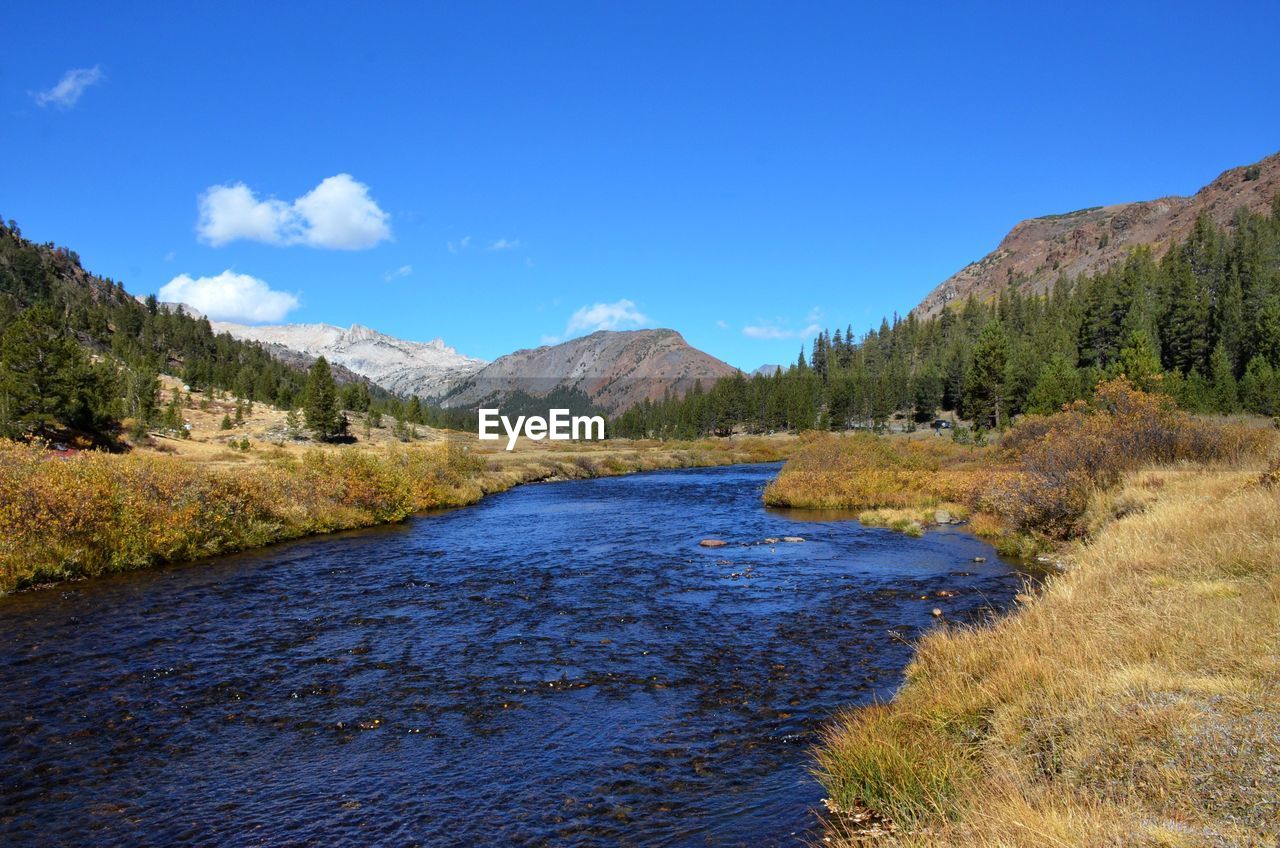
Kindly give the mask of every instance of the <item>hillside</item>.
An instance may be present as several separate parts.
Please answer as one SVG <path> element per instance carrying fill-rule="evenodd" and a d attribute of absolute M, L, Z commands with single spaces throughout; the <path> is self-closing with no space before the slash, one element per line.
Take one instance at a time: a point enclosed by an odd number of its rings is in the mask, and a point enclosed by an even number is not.
<path fill-rule="evenodd" d="M 160 417 L 157 378 L 166 373 L 193 387 L 231 393 L 244 399 L 290 407 L 305 389 L 306 371 L 275 359 L 259 346 L 214 333 L 206 319 L 160 306 L 156 301 L 140 302 L 126 292 L 121 283 L 87 272 L 75 251 L 51 243 L 37 244 L 23 237 L 16 223 L 0 224 L 0 434 L 15 436 L 78 436 L 97 444 L 114 445 L 123 420 L 132 421 L 140 431 Z"/>
<path fill-rule="evenodd" d="M 1280 192 L 1280 152 L 1255 164 L 1229 169 L 1191 197 L 1169 196 L 1160 199 L 1098 207 L 1025 220 L 1013 228 L 994 251 L 957 272 L 934 289 L 911 313 L 918 318 L 935 317 L 950 303 L 967 299 L 971 295 L 983 300 L 997 296 L 1012 281 L 1018 281 L 1022 293 L 1045 293 L 1062 274 L 1070 277 L 1101 272 L 1123 260 L 1135 245 L 1151 245 L 1157 257 L 1189 234 L 1198 216 L 1206 213 L 1218 227 L 1228 225 L 1241 207 L 1258 214 L 1267 211 Z"/>
<path fill-rule="evenodd" d="M 699 382 L 707 388 L 719 379 L 738 373 L 733 367 L 689 345 L 678 332 L 666 328 L 628 331 L 601 331 L 556 345 L 517 351 L 499 358 L 469 377 L 444 399 L 444 406 L 468 408 L 518 392 L 542 398 L 558 388 L 584 393 L 596 407 L 614 414 L 647 400 L 661 400 L 667 392 L 681 396 Z"/>
<path fill-rule="evenodd" d="M 263 326 L 248 326 L 223 322 L 212 322 L 214 331 L 228 333 L 237 339 L 260 342 L 279 358 L 287 361 L 292 351 L 312 357 L 324 356 L 328 361 L 365 377 L 390 392 L 427 398 L 443 395 L 458 382 L 482 368 L 486 362 L 459 353 L 439 338 L 427 343 L 399 339 L 357 324 L 347 329 L 324 323 Z"/>

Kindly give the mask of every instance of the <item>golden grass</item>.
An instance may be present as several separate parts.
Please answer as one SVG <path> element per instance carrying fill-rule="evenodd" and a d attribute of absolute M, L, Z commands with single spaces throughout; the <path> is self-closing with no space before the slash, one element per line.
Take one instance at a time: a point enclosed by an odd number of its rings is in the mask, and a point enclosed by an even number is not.
<path fill-rule="evenodd" d="M 1073 404 L 1055 415 L 1023 418 L 996 446 L 965 446 L 939 438 L 907 439 L 869 435 L 811 434 L 763 494 L 767 505 L 855 510 L 864 523 L 918 533 L 936 507 L 970 517 L 970 531 L 991 540 L 1002 554 L 1030 556 L 1066 539 L 1082 537 L 1107 520 L 1141 508 L 1153 493 L 1145 492 L 1099 500 L 1098 493 L 1110 491 L 1121 475 L 1149 463 L 1196 462 L 1234 463 L 1263 454 L 1274 440 L 1274 432 L 1240 423 L 1202 420 L 1178 411 L 1166 397 L 1137 391 L 1123 377 L 1099 385 L 1093 402 Z"/>
<path fill-rule="evenodd" d="M 892 844 L 1010 846 L 1272 844 L 1280 835 L 1280 582 L 1280 491 L 1260 485 L 1259 469 L 1245 462 L 1235 469 L 1179 466 L 1134 472 L 1104 498 L 1142 504 L 1098 528 L 1092 541 L 1075 547 L 1068 572 L 1050 579 L 1039 597 L 987 628 L 941 628 L 922 640 L 903 686 L 891 704 L 847 713 L 831 728 L 818 755 L 822 779 L 839 808 L 870 806 L 897 824 Z"/>
<path fill-rule="evenodd" d="M 127 455 L 87 452 L 60 458 L 38 447 L 0 440 L 0 593 L 31 585 L 210 556 L 308 535 L 399 521 L 418 511 L 470 504 L 489 494 L 534 481 L 588 478 L 657 469 L 767 461 L 783 457 L 793 439 L 731 439 L 676 443 L 607 443 L 494 455 L 471 449 L 474 439 L 434 431 L 432 443 L 407 445 L 255 448 L 248 454 L 196 449 L 182 455 L 139 451 Z"/>
<path fill-rule="evenodd" d="M 763 497 L 768 505 L 804 508 L 866 510 L 909 510 L 915 512 L 965 500 L 975 480 L 989 471 L 994 458 L 993 448 L 958 445 L 949 439 L 899 439 L 866 434 L 841 435 L 811 432 L 802 438 L 802 446 L 777 478 L 767 486 Z"/>

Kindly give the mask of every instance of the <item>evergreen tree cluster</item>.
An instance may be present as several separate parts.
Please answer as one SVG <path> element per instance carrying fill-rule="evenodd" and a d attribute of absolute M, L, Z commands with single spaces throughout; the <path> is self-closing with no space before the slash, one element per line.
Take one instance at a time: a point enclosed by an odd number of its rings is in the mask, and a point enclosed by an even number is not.
<path fill-rule="evenodd" d="M 670 396 L 629 409 L 612 423 L 611 434 L 626 437 L 685 438 L 742 431 L 758 433 L 784 430 L 882 428 L 895 416 L 924 423 L 944 409 L 981 427 L 1002 427 L 1019 413 L 1049 413 L 1071 401 L 1089 396 L 1097 382 L 1122 373 L 1143 388 L 1169 394 L 1186 410 L 1201 412 L 1280 414 L 1280 198 L 1276 198 L 1270 216 L 1240 210 L 1229 227 L 1219 228 L 1207 217 L 1198 218 L 1189 236 L 1158 260 L 1147 246 L 1135 248 L 1126 261 L 1104 272 L 1074 279 L 1060 278 L 1045 296 L 1023 295 L 1016 279 L 991 303 L 970 299 L 929 320 L 895 317 L 859 338 L 848 329 L 822 332 L 787 371 L 748 378 L 740 373 L 706 389 L 699 385 L 682 398 Z"/>
<path fill-rule="evenodd" d="M 74 252 L 50 244 L 38 245 L 23 238 L 16 223 L 0 224 L 0 382 L 0 430 L 9 435 L 67 428 L 89 433 L 103 432 L 122 417 L 134 417 L 144 423 L 155 421 L 162 410 L 157 394 L 159 373 L 173 374 L 195 389 L 211 389 L 287 407 L 303 394 L 306 373 L 273 359 L 262 347 L 213 332 L 208 320 L 160 307 L 153 295 L 142 304 L 126 293 L 121 284 L 86 273 Z"/>

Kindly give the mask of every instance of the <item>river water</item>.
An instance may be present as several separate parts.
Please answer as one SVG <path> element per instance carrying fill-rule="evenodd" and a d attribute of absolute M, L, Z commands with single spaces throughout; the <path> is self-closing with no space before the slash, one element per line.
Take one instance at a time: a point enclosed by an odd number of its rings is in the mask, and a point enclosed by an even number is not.
<path fill-rule="evenodd" d="M 521 487 L 466 509 L 416 518 L 402 525 L 302 541 L 192 565 L 138 572 L 0 598 L 0 845 L 371 845 L 774 846 L 814 837 L 822 791 L 807 773 L 816 732 L 837 708 L 891 695 L 910 656 L 910 641 L 935 623 L 934 606 L 952 620 L 974 620 L 1006 606 L 1023 578 L 981 541 L 948 529 L 918 539 L 845 521 L 765 510 L 760 495 L 777 464 L 672 471 Z M 707 536 L 732 543 L 716 550 L 698 546 Z M 790 534 L 804 543 L 761 543 Z"/>

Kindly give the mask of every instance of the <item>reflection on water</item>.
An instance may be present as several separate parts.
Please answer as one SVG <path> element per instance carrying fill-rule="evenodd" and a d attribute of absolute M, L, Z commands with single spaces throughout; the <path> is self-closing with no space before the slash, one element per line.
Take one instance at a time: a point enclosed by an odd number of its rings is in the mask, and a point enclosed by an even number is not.
<path fill-rule="evenodd" d="M 418 518 L 403 526 L 310 540 L 191 566 L 131 574 L 0 599 L 0 845 L 210 844 L 792 845 L 812 827 L 821 789 L 806 774 L 816 729 L 840 706 L 891 695 L 911 651 L 905 641 L 932 625 L 934 606 L 963 621 L 1003 606 L 1020 587 L 1020 577 L 983 543 L 951 530 L 915 539 L 846 521 L 814 522 L 763 510 L 759 496 L 777 465 L 666 472 L 520 488 L 464 510 Z M 716 550 L 697 546 L 707 536 L 732 543 Z M 760 543 L 791 534 L 805 543 Z"/>

